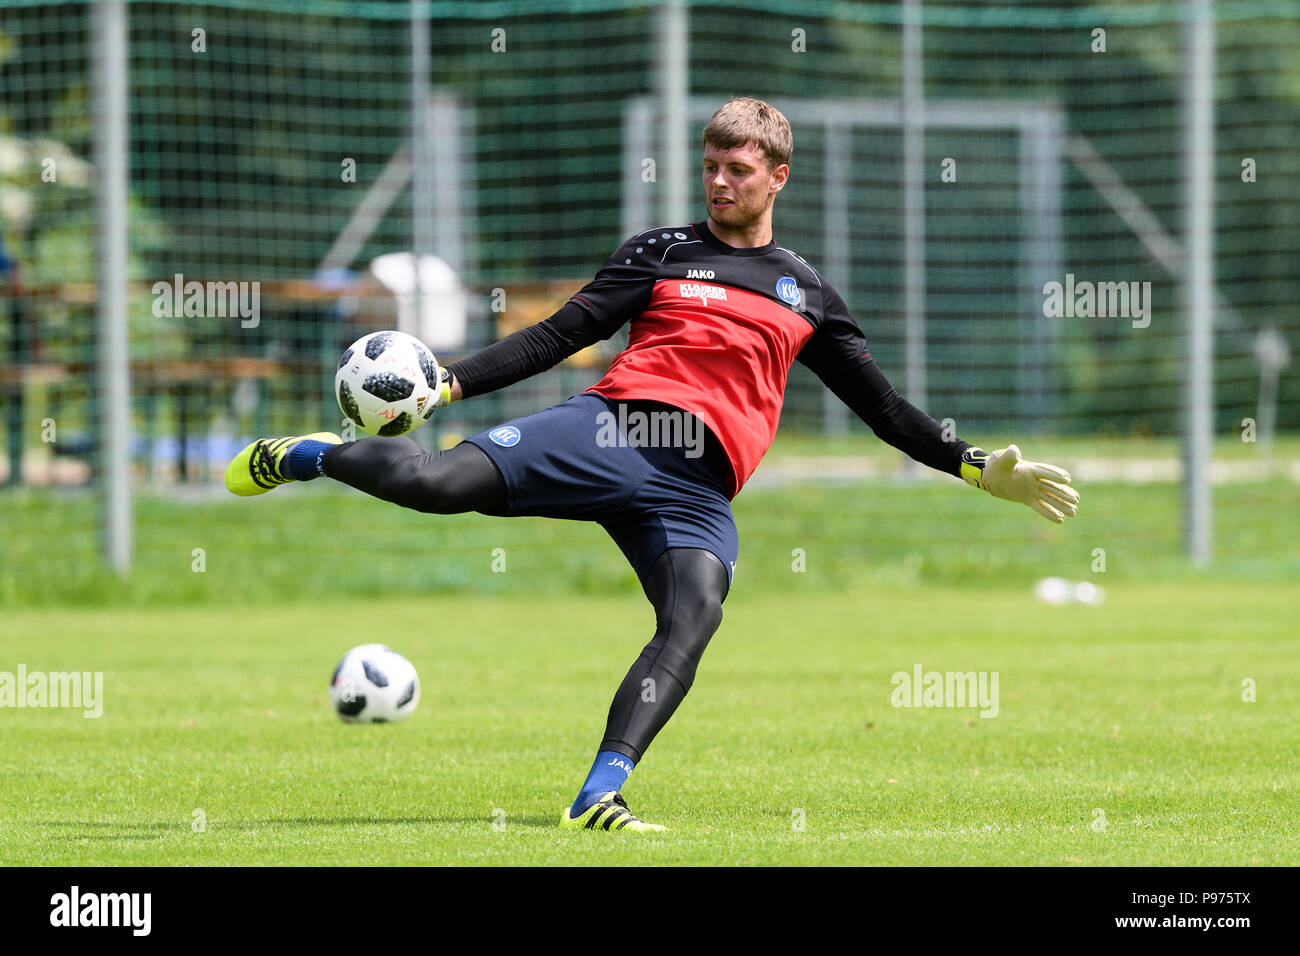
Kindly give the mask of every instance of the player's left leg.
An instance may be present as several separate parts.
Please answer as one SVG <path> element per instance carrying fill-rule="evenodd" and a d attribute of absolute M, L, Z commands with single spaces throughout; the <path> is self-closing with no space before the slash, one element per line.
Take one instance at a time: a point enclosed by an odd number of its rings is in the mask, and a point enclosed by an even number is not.
<path fill-rule="evenodd" d="M 622 802 L 618 792 L 655 737 L 673 715 L 692 686 L 700 659 L 722 620 L 722 607 L 729 585 L 727 568 L 713 551 L 697 548 L 674 548 L 664 551 L 641 581 L 656 614 L 656 631 L 615 692 L 599 751 L 580 794 L 562 822 L 569 827 L 613 829 L 663 829 L 637 820 Z"/>
<path fill-rule="evenodd" d="M 671 548 L 661 555 L 642 584 L 655 612 L 656 632 L 627 673 L 612 702 L 601 749 L 623 752 L 634 760 L 640 760 L 653 739 L 672 716 L 692 686 L 699 663 L 708 644 L 722 621 L 722 605 L 729 587 L 727 571 L 720 558 L 710 551 L 698 548 Z"/>
<path fill-rule="evenodd" d="M 641 582 L 656 614 L 656 631 L 615 692 L 599 751 L 582 790 L 563 821 L 566 826 L 611 829 L 663 829 L 636 820 L 618 796 L 618 792 L 653 740 L 674 714 L 692 686 L 700 659 L 722 620 L 722 605 L 729 587 L 728 572 L 721 558 L 711 551 L 698 548 L 672 548 L 663 552 Z"/>

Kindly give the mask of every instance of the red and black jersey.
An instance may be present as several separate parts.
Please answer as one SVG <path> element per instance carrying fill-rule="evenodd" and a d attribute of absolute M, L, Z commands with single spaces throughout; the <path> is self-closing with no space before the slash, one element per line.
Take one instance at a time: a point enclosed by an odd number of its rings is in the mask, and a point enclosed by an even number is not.
<path fill-rule="evenodd" d="M 775 437 L 789 367 L 818 329 L 836 322 L 853 323 L 841 299 L 804 260 L 773 242 L 758 248 L 734 248 L 716 237 L 704 222 L 682 227 L 653 229 L 631 238 L 615 251 L 594 279 L 572 297 L 612 333 L 632 315 L 628 346 L 614 361 L 605 377 L 589 390 L 613 399 L 655 399 L 694 413 L 715 433 L 729 456 L 738 490 L 748 479 Z"/>
<path fill-rule="evenodd" d="M 731 495 L 738 493 L 775 438 L 789 369 L 796 358 L 808 366 L 883 439 L 930 466 L 958 476 L 964 441 L 945 441 L 938 423 L 906 402 L 889 384 L 872 360 L 865 339 L 839 294 L 803 258 L 773 242 L 758 248 L 734 248 L 715 236 L 704 221 L 680 227 L 659 227 L 634 236 L 621 245 L 592 279 L 552 318 L 519 332 L 451 367 L 466 397 L 506 385 L 550 366 L 630 323 L 628 344 L 592 391 L 614 400 L 653 400 L 696 414 L 717 437 L 732 467 Z"/>

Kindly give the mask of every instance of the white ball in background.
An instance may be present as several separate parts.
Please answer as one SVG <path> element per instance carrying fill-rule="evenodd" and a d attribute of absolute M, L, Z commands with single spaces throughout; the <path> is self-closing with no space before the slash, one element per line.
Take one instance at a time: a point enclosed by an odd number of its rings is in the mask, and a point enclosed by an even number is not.
<path fill-rule="evenodd" d="M 1076 583 L 1074 593 L 1075 599 L 1081 603 L 1092 605 L 1100 604 L 1104 598 L 1104 594 L 1103 589 L 1090 582 L 1085 581 Z"/>
<path fill-rule="evenodd" d="M 1073 596 L 1071 587 L 1069 582 L 1062 578 L 1056 577 L 1051 577 L 1039 580 L 1035 586 L 1035 594 L 1040 600 L 1053 605 L 1061 605 L 1070 602 Z"/>

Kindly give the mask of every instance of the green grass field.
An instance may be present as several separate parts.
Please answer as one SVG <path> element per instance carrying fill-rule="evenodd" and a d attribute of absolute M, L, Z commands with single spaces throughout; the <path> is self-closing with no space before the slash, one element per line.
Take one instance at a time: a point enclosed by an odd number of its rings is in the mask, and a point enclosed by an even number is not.
<path fill-rule="evenodd" d="M 1062 528 L 954 483 L 860 483 L 750 488 L 734 503 L 742 542 L 735 587 L 692 692 L 624 789 L 636 813 L 672 831 L 648 836 L 561 833 L 555 823 L 587 771 L 614 688 L 654 628 L 649 608 L 617 551 L 597 527 L 570 522 L 421 516 L 345 491 L 313 485 L 246 502 L 209 494 L 137 500 L 136 574 L 126 582 L 94 569 L 94 501 L 84 494 L 8 493 L 1 568 L 0 671 L 103 671 L 104 716 L 92 720 L 72 710 L 0 709 L 0 864 L 768 864 L 1297 865 L 1295 714 L 1300 711 L 1300 655 L 1293 628 L 1300 519 L 1292 485 L 1251 482 L 1215 486 L 1217 557 L 1211 570 L 1191 570 L 1182 557 L 1176 484 L 1082 486 L 1084 513 Z M 327 679 L 343 650 L 372 640 L 391 644 L 414 660 L 424 685 L 419 712 L 403 725 L 344 726 L 329 709 Z M 914 669 L 999 673 L 999 715 L 981 719 L 978 709 L 892 707 L 892 674 Z M 1034 600 L 1033 581 L 1049 575 L 1092 580 L 1107 589 L 1102 605 L 1050 607 Z M 1095 548 L 1106 551 L 1106 572 L 1093 570 Z"/>
<path fill-rule="evenodd" d="M 18 490 L 0 495 L 5 534 L 0 539 L 0 601 L 6 606 L 134 606 L 268 602 L 442 594 L 641 594 L 634 575 L 600 528 L 581 522 L 489 518 L 477 514 L 437 517 L 406 511 L 346 489 L 317 482 L 253 499 L 236 499 L 217 486 L 179 488 L 169 497 L 142 495 L 135 505 L 134 575 L 125 582 L 103 571 L 97 557 L 95 498 L 82 491 Z M 945 475 L 912 484 L 888 477 L 848 484 L 819 480 L 815 470 L 798 483 L 765 488 L 761 481 L 789 463 L 857 458 L 898 466 L 900 454 L 867 435 L 847 440 L 780 438 L 734 506 L 741 542 L 736 590 L 749 595 L 876 587 L 1027 587 L 1046 575 L 1145 584 L 1161 581 L 1211 585 L 1228 581 L 1290 583 L 1300 578 L 1300 495 L 1288 471 L 1300 470 L 1300 440 L 1281 443 L 1271 466 L 1260 466 L 1259 479 L 1214 486 L 1215 564 L 1204 572 L 1189 568 L 1183 552 L 1180 486 L 1174 482 L 1144 484 L 1075 482 L 1082 495 L 1080 516 L 1057 528 L 1026 509 L 990 498 Z M 1025 446 L 1070 468 L 1081 455 L 1122 460 L 1120 443 L 1055 440 Z M 1174 459 L 1176 447 L 1166 441 L 1129 443 L 1131 456 Z M 1216 448 L 1216 461 L 1251 464 L 1254 447 L 1226 441 Z M 794 549 L 801 549 L 805 572 L 793 575 Z M 492 572 L 497 557 L 505 557 L 506 574 Z M 1104 550 L 1105 572 L 1096 571 L 1098 548 Z"/>
<path fill-rule="evenodd" d="M 1102 607 L 1037 605 L 1022 592 L 931 589 L 900 594 L 868 588 L 834 595 L 734 594 L 690 696 L 625 789 L 634 810 L 672 832 L 647 836 L 560 833 L 554 821 L 585 773 L 613 688 L 649 633 L 649 613 L 636 598 L 437 597 L 372 604 L 356 600 L 286 608 L 18 611 L 0 624 L 0 645 L 31 670 L 104 670 L 104 715 L 94 720 L 66 710 L 11 710 L 0 724 L 0 864 L 870 864 L 1195 865 L 1300 863 L 1296 820 L 1295 714 L 1300 706 L 1300 659 L 1285 622 L 1294 602 L 1276 587 L 1115 586 Z M 331 714 L 325 690 L 333 660 L 351 643 L 385 639 L 410 655 L 423 676 L 421 709 L 403 725 L 344 725 Z M 999 671 L 1000 713 L 986 720 L 976 710 L 894 708 L 890 676 L 920 663 L 926 669 Z M 1254 679 L 1259 699 L 1243 703 L 1242 681 Z M 195 810 L 204 811 L 206 830 L 194 832 Z"/>

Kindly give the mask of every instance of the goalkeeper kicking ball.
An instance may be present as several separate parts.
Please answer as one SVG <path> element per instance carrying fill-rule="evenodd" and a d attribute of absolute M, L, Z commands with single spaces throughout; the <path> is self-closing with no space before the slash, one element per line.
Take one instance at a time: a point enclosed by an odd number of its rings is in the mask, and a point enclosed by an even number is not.
<path fill-rule="evenodd" d="M 384 645 L 369 644 L 356 647 L 346 653 L 335 669 L 330 686 L 330 697 L 336 713 L 344 722 L 398 722 L 407 719 L 418 706 L 420 694 L 419 680 L 414 666 L 402 655 Z"/>
<path fill-rule="evenodd" d="M 390 437 L 407 434 L 423 424 L 434 413 L 441 387 L 439 365 L 430 349 L 413 336 L 397 331 L 380 331 L 363 336 L 345 351 L 338 365 L 335 378 L 335 394 L 342 412 L 361 429 L 375 436 Z"/>

